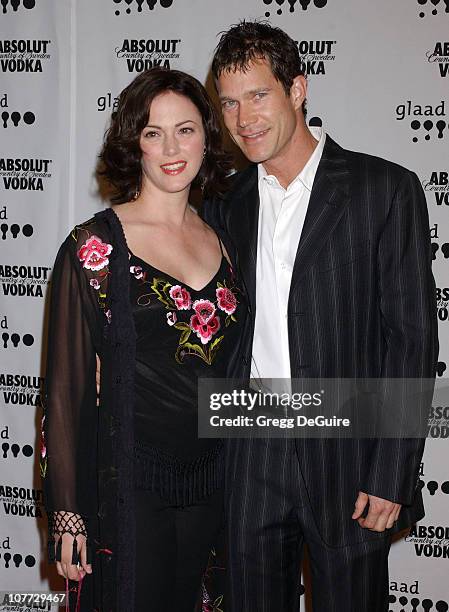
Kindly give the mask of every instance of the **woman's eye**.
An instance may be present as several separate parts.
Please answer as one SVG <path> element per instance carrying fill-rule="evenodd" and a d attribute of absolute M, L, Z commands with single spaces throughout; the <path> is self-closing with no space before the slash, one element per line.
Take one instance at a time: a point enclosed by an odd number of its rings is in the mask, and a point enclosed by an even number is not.
<path fill-rule="evenodd" d="M 180 132 L 183 134 L 193 133 L 192 132 L 194 131 L 193 128 L 189 127 L 183 127 L 185 128 L 181 128 Z"/>
<path fill-rule="evenodd" d="M 152 138 L 153 138 L 159 134 L 155 131 L 149 131 L 145 133 L 145 137 Z"/>

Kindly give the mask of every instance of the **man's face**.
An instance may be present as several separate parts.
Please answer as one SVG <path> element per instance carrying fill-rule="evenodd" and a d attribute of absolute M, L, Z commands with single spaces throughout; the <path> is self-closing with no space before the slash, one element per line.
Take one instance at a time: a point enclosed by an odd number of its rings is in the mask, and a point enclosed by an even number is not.
<path fill-rule="evenodd" d="M 265 59 L 250 63 L 246 71 L 239 70 L 222 73 L 216 82 L 225 124 L 232 138 L 249 160 L 256 163 L 279 160 L 286 154 L 291 143 L 301 113 L 300 108 L 304 97 L 301 92 L 306 83 L 303 77 L 297 77 L 291 91 L 290 95 L 286 95 L 284 88 L 272 73 L 269 63 Z M 298 96 L 298 84 L 300 93 Z"/>

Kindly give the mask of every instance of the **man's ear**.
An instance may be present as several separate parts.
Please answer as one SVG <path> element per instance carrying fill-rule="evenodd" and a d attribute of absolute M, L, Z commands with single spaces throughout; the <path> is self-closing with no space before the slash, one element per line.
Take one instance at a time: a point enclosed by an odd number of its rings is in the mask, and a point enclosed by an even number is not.
<path fill-rule="evenodd" d="M 303 103 L 306 98 L 307 94 L 307 81 L 305 75 L 299 75 L 294 78 L 290 91 L 290 98 L 295 110 L 299 110 L 302 106 Z"/>

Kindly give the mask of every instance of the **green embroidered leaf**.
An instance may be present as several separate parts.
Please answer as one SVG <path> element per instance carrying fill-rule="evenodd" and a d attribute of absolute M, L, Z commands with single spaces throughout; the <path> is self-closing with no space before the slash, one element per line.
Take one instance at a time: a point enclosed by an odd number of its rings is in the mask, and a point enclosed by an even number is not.
<path fill-rule="evenodd" d="M 178 322 L 174 324 L 173 327 L 180 330 L 187 330 L 191 331 L 191 329 L 189 325 L 187 323 L 183 322 Z"/>
<path fill-rule="evenodd" d="M 106 298 L 106 293 L 101 293 L 103 292 L 99 291 L 99 297 L 102 298 Z"/>
<path fill-rule="evenodd" d="M 231 315 L 230 317 L 233 322 L 237 322 L 237 319 L 233 316 L 235 315 Z"/>
<path fill-rule="evenodd" d="M 191 333 L 191 329 L 189 328 L 182 332 L 179 342 L 181 344 L 182 344 L 186 343 L 189 338 Z"/>
<path fill-rule="evenodd" d="M 168 309 L 175 309 L 176 307 L 168 292 L 171 286 L 171 284 L 162 279 L 159 279 L 154 277 L 151 286 L 152 289 L 157 296 L 158 300 L 162 302 L 166 307 Z"/>
<path fill-rule="evenodd" d="M 227 317 L 226 315 L 225 323 L 225 327 L 228 327 L 231 321 L 231 317 L 228 315 Z"/>
<path fill-rule="evenodd" d="M 217 283 L 217 287 L 221 288 L 225 287 L 224 286 L 222 283 L 218 282 Z"/>
<path fill-rule="evenodd" d="M 178 363 L 183 363 L 184 358 L 188 355 L 196 356 L 200 358 L 204 361 L 210 366 L 210 362 L 208 356 L 205 354 L 204 349 L 197 344 L 194 344 L 187 342 L 179 345 L 176 351 L 175 358 Z"/>
<path fill-rule="evenodd" d="M 209 351 L 209 364 L 212 364 L 212 362 L 215 356 L 215 354 L 224 338 L 224 334 L 218 338 L 215 339 L 210 346 Z"/>

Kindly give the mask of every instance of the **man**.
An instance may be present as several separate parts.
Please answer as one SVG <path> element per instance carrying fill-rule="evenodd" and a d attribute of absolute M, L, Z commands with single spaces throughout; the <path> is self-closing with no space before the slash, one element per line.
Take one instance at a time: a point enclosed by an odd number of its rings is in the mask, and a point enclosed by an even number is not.
<path fill-rule="evenodd" d="M 304 119 L 307 87 L 295 42 L 281 30 L 264 23 L 242 22 L 222 35 L 211 64 L 226 127 L 234 141 L 252 164 L 236 177 L 225 201 L 205 204 L 205 219 L 230 241 L 248 296 L 253 321 L 243 340 L 242 377 L 273 378 L 433 378 L 437 356 L 437 322 L 426 203 L 417 175 L 386 160 L 344 150 L 320 129 L 308 128 Z M 392 534 L 424 516 L 418 474 L 424 443 L 418 439 L 318 439 L 298 440 L 254 439 L 229 442 L 229 533 L 230 611 L 235 612 L 284 612 L 298 610 L 298 578 L 304 542 L 308 545 L 312 574 L 313 612 L 379 612 L 388 610 L 388 555 Z"/>

